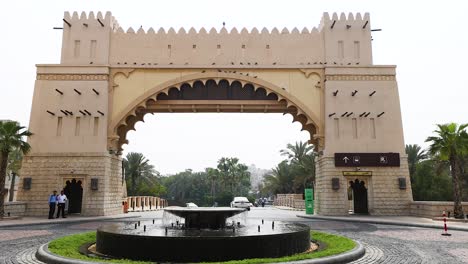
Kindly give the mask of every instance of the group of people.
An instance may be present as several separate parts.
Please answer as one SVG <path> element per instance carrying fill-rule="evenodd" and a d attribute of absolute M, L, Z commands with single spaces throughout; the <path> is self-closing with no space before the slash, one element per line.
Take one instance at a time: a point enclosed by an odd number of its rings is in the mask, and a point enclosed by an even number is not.
<path fill-rule="evenodd" d="M 58 208 L 56 218 L 59 218 L 62 214 L 62 218 L 66 218 L 65 211 L 65 205 L 67 200 L 67 196 L 65 195 L 63 189 L 59 195 L 57 193 L 54 189 L 53 194 L 50 195 L 49 200 L 49 219 L 53 219 L 55 213 L 56 207 Z"/>

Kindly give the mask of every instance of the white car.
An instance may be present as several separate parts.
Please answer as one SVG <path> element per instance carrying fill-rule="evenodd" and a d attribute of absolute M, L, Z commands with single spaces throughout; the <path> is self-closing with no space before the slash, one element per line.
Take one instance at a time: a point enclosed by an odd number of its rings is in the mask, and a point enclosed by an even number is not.
<path fill-rule="evenodd" d="M 186 203 L 186 207 L 191 208 L 197 208 L 198 207 L 195 203 L 189 202 L 190 203 Z"/>
<path fill-rule="evenodd" d="M 234 198 L 230 205 L 231 205 L 232 208 L 245 208 L 249 211 L 251 206 L 252 208 L 253 204 L 249 202 L 249 200 L 245 197 L 234 197 Z"/>

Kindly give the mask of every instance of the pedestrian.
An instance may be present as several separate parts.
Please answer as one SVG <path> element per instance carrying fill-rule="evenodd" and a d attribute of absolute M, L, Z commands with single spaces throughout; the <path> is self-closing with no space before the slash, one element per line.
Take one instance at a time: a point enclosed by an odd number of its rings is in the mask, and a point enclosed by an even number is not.
<path fill-rule="evenodd" d="M 60 214 L 62 214 L 62 218 L 66 218 L 65 213 L 65 204 L 67 200 L 67 196 L 65 195 L 63 189 L 60 194 L 60 195 L 57 196 L 58 208 L 58 210 L 56 218 L 59 218 L 60 216 Z"/>
<path fill-rule="evenodd" d="M 50 195 L 49 200 L 49 215 L 48 219 L 53 219 L 54 217 L 55 210 L 57 202 L 57 190 L 56 192 L 54 189 L 53 194 Z"/>

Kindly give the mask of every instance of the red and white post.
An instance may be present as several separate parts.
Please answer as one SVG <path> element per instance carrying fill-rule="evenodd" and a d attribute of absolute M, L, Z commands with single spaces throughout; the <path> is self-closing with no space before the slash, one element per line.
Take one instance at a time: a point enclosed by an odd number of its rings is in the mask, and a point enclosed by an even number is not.
<path fill-rule="evenodd" d="M 450 236 L 452 235 L 447 232 L 448 230 L 447 226 L 446 215 L 445 211 L 443 211 L 443 215 L 444 219 L 443 217 L 444 225 L 444 233 L 443 233 L 440 235 L 446 236 Z"/>

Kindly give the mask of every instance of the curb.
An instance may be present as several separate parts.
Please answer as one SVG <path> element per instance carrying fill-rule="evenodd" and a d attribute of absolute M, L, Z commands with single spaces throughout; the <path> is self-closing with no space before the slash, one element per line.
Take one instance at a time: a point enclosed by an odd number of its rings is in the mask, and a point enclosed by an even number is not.
<path fill-rule="evenodd" d="M 406 222 L 401 222 L 385 220 L 379 220 L 361 219 L 343 218 L 339 218 L 323 216 L 314 216 L 296 215 L 297 217 L 309 219 L 322 220 L 336 221 L 347 222 L 353 222 L 373 224 L 390 225 L 400 226 L 413 227 L 427 228 L 443 230 L 443 225 L 433 224 L 412 223 Z M 462 227 L 452 226 L 447 228 L 450 230 L 452 230 L 468 232 L 468 227 Z"/>
<path fill-rule="evenodd" d="M 13 227 L 34 226 L 40 225 L 61 224 L 70 224 L 84 222 L 88 222 L 106 220 L 128 219 L 135 218 L 139 218 L 142 216 L 124 216 L 120 217 L 109 217 L 81 219 L 78 218 L 73 220 L 61 221 L 57 221 L 39 222 L 21 223 L 3 224 L 5 225 L 0 224 L 0 229 L 2 228 Z"/>
<path fill-rule="evenodd" d="M 109 263 L 99 262 L 91 262 L 74 259 L 67 258 L 60 256 L 56 255 L 48 250 L 48 247 L 49 243 L 47 243 L 40 246 L 35 255 L 38 260 L 49 264 L 88 264 L 92 263 L 99 264 L 107 264 Z"/>
<path fill-rule="evenodd" d="M 331 264 L 346 263 L 357 260 L 361 258 L 365 255 L 365 249 L 361 243 L 357 241 L 353 240 L 356 244 L 357 244 L 355 248 L 350 251 L 345 252 L 341 254 L 315 259 L 309 259 L 297 261 L 285 262 L 275 263 L 278 264 L 287 264 L 285 263 L 294 264 Z"/>
<path fill-rule="evenodd" d="M 359 259 L 365 255 L 365 249 L 359 241 L 353 241 L 358 245 L 353 249 L 342 254 L 316 259 L 309 259 L 297 261 L 285 262 L 277 262 L 277 264 L 328 264 L 347 263 Z M 36 253 L 36 258 L 39 260 L 48 264 L 107 264 L 109 263 L 97 262 L 91 262 L 80 260 L 67 258 L 56 255 L 48 250 L 48 243 L 47 243 L 40 246 Z"/>

